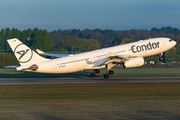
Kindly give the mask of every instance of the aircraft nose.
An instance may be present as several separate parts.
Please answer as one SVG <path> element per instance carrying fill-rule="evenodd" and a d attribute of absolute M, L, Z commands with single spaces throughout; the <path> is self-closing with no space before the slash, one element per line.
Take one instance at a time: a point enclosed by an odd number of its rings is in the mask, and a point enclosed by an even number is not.
<path fill-rule="evenodd" d="M 173 41 L 174 47 L 177 43 L 177 42 L 173 40 L 172 43 Z"/>
<path fill-rule="evenodd" d="M 170 44 L 174 46 L 175 46 L 177 42 L 173 40 L 169 40 Z"/>

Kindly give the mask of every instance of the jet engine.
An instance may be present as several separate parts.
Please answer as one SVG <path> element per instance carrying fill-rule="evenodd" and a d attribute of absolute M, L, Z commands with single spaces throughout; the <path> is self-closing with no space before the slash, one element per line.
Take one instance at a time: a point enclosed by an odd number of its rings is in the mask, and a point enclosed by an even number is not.
<path fill-rule="evenodd" d="M 138 67 L 144 65 L 144 58 L 142 57 L 135 57 L 137 58 L 133 58 L 128 60 L 123 63 L 123 68 L 127 68 Z"/>
<path fill-rule="evenodd" d="M 39 67 L 35 64 L 31 65 L 28 69 L 34 71 L 36 71 L 38 68 Z"/>

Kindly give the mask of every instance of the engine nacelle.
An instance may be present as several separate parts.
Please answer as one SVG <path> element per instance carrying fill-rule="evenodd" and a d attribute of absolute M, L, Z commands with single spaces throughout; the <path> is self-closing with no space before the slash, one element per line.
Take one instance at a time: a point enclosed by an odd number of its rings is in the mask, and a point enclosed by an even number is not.
<path fill-rule="evenodd" d="M 123 65 L 123 68 L 127 68 L 138 67 L 144 65 L 144 58 L 142 57 L 135 57 L 137 58 L 133 58 L 126 61 L 125 62 Z"/>

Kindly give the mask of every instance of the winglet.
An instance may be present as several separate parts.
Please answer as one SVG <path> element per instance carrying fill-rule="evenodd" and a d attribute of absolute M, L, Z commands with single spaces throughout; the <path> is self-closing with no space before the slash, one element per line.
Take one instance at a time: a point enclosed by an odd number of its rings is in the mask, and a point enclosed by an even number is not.
<path fill-rule="evenodd" d="M 35 50 L 40 54 L 43 54 L 44 52 L 38 49 Z"/>

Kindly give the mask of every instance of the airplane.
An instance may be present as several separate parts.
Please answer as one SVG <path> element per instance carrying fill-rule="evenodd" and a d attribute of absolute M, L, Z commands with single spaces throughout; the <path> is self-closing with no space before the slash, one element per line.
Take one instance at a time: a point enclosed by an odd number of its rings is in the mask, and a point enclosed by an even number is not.
<path fill-rule="evenodd" d="M 90 73 L 90 77 L 95 77 L 96 74 L 100 73 L 99 69 L 106 68 L 108 72 L 103 75 L 104 78 L 109 78 L 109 75 L 113 75 L 114 73 L 113 69 L 111 68 L 119 64 L 122 64 L 123 68 L 128 68 L 139 67 L 143 65 L 144 65 L 144 57 L 160 54 L 160 60 L 162 60 L 162 54 L 176 45 L 175 41 L 168 38 L 162 37 L 158 37 L 160 38 L 152 38 L 145 40 L 141 40 L 134 42 L 121 45 L 114 46 L 91 51 L 77 54 L 57 54 L 47 53 L 39 50 L 35 50 L 40 53 L 38 54 L 32 50 L 31 49 L 16 38 L 11 39 L 7 40 L 11 48 L 20 64 L 20 66 L 5 66 L 8 68 L 14 68 L 18 71 L 29 71 L 43 73 L 58 73 L 56 74 L 70 73 L 87 70 L 94 70 L 92 71 L 94 72 Z M 57 57 L 59 58 L 49 59 L 45 58 L 39 55 L 40 54 L 52 56 Z"/>

